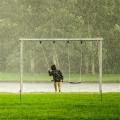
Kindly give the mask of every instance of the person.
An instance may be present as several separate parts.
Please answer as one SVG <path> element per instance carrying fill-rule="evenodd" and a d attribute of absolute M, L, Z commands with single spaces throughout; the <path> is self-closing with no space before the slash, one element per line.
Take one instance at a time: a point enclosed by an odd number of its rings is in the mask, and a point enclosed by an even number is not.
<path fill-rule="evenodd" d="M 61 92 L 61 82 L 63 82 L 63 76 L 61 71 L 56 68 L 56 65 L 51 65 L 51 69 L 49 68 L 48 67 L 48 72 L 50 76 L 53 76 L 54 85 L 55 91 L 56 93 L 58 89 L 59 92 Z"/>

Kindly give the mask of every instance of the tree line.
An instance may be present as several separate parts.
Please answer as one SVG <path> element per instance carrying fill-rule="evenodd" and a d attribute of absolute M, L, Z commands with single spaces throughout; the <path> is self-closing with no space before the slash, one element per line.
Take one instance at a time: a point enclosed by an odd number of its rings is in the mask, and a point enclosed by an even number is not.
<path fill-rule="evenodd" d="M 1 4 L 0 5 L 0 62 L 0 72 L 19 72 L 19 62 L 20 52 L 19 54 L 20 49 L 19 38 L 23 37 L 32 38 L 75 38 L 84 37 L 88 38 L 97 37 L 104 37 L 103 48 L 103 73 L 120 73 L 120 29 L 120 15 L 119 17 L 120 10 L 119 5 L 120 7 L 120 0 L 28 0 L 0 0 Z M 24 69 L 27 73 L 28 71 L 35 72 L 40 72 L 41 70 L 45 71 L 46 69 L 45 60 L 42 51 L 38 42 L 34 43 L 25 43 L 24 51 Z M 83 54 L 82 52 L 83 57 L 82 62 L 82 72 L 95 74 L 98 70 L 98 54 L 97 43 L 95 42 L 88 43 L 84 42 L 82 46 Z M 71 68 L 73 72 L 79 72 L 80 65 L 78 65 L 81 59 L 80 51 L 81 49 L 81 45 L 74 42 L 70 44 L 71 51 L 70 55 L 71 59 Z M 60 43 L 56 45 L 57 55 L 59 59 L 59 63 L 63 70 L 67 72 L 68 65 L 67 48 L 67 44 Z M 55 60 L 55 54 L 53 50 L 53 44 L 47 43 L 43 45 L 50 64 Z"/>

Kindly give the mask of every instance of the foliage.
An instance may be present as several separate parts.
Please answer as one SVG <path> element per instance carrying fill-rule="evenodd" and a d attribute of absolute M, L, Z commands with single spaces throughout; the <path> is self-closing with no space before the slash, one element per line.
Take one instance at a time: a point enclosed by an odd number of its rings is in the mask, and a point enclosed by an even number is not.
<path fill-rule="evenodd" d="M 120 73 L 120 58 L 120 43 L 120 21 L 120 7 L 119 9 L 120 4 L 120 0 L 28 0 L 0 0 L 1 4 L 0 5 L 0 61 L 0 71 L 7 72 L 19 72 L 19 38 L 23 37 L 32 38 L 69 38 L 76 37 L 74 38 L 81 37 L 104 37 L 103 48 L 103 69 L 104 73 Z M 31 44 L 25 48 L 24 58 L 25 60 L 24 71 L 29 72 L 27 71 L 40 72 L 41 70 L 46 71 L 45 62 L 40 58 L 43 56 L 41 50 L 39 50 L 38 44 L 33 47 L 34 51 L 30 49 L 33 45 Z M 82 73 L 94 73 L 98 72 L 98 62 L 95 62 L 98 60 L 96 43 L 86 43 L 83 46 L 83 68 Z M 77 73 L 79 72 L 79 62 L 81 59 L 80 55 L 79 55 L 81 47 L 77 46 L 78 44 L 71 43 L 71 71 Z M 65 72 L 68 66 L 67 61 L 67 46 L 63 43 L 59 43 L 57 49 L 58 59 L 59 57 L 61 67 Z M 46 51 L 46 55 L 47 55 L 51 65 L 53 57 L 52 47 L 50 43 L 46 43 L 45 47 Z M 65 49 L 63 52 L 61 48 Z M 37 57 L 40 55 L 41 53 L 41 57 Z"/>

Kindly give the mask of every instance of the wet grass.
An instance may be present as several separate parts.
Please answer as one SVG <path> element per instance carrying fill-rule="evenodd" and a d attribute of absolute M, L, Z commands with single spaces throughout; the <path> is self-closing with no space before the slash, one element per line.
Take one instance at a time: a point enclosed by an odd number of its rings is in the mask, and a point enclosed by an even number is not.
<path fill-rule="evenodd" d="M 30 73 L 30 74 L 27 73 L 23 75 L 23 80 L 26 81 L 37 81 L 35 82 L 44 81 L 42 82 L 47 81 L 51 81 L 52 79 L 52 77 L 48 76 L 47 72 L 46 74 L 41 73 L 43 74 L 34 74 Z M 0 73 L 0 81 L 19 81 L 20 78 L 20 74 L 16 73 Z M 120 74 L 104 74 L 103 77 L 103 82 L 120 82 Z M 84 74 L 81 76 L 82 78 L 83 83 L 85 81 L 89 82 L 93 82 L 98 81 L 99 78 L 97 74 L 93 75 L 89 74 Z M 80 81 L 80 75 L 78 74 L 71 74 L 71 76 L 70 81 L 71 81 L 75 82 Z M 64 74 L 64 81 L 68 81 L 69 79 L 69 78 L 68 74 Z"/>
<path fill-rule="evenodd" d="M 100 95 L 99 94 L 91 93 L 92 94 L 84 93 L 60 93 L 62 94 L 56 93 L 41 93 L 39 94 L 35 93 L 33 94 L 23 94 L 22 97 L 22 102 L 20 103 L 18 94 L 0 94 L 0 120 L 120 120 L 120 93 L 115 93 L 103 94 L 103 100 L 101 103 L 100 99 Z"/>

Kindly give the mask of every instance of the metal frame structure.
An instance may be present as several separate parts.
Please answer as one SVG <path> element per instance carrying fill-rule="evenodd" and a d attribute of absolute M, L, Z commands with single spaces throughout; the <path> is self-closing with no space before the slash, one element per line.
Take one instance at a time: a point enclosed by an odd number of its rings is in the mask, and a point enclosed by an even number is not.
<path fill-rule="evenodd" d="M 98 41 L 99 43 L 99 90 L 101 97 L 101 101 L 102 99 L 102 44 L 103 38 L 21 38 L 19 39 L 20 41 L 20 99 L 21 101 L 21 96 L 23 89 L 23 50 L 24 42 L 27 41 L 57 41 L 55 42 L 60 41 L 71 41 L 73 42 L 78 41 L 82 41 L 80 42 L 85 41 L 89 41 L 87 42 L 92 41 Z"/>

